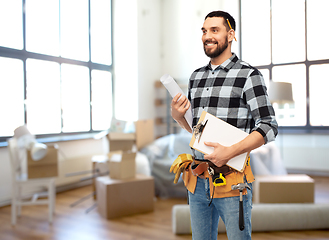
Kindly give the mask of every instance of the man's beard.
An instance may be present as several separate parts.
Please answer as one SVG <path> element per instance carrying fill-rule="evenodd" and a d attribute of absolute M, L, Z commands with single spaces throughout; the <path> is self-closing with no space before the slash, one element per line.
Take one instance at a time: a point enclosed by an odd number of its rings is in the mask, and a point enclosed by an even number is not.
<path fill-rule="evenodd" d="M 211 58 L 215 58 L 219 56 L 228 46 L 228 40 L 227 37 L 224 44 L 220 46 L 220 44 L 219 46 L 217 41 L 217 48 L 212 52 L 207 53 L 207 49 L 205 48 L 205 44 L 208 43 L 210 43 L 210 41 L 206 41 L 204 44 L 204 51 L 207 56 Z"/>

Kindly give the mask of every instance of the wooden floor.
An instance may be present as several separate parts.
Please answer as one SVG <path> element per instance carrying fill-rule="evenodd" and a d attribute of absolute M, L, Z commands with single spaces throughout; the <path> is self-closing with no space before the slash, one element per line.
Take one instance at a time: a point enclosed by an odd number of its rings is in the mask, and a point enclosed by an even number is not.
<path fill-rule="evenodd" d="M 91 198 L 81 203 L 74 207 L 70 207 L 70 205 L 84 196 L 88 195 L 92 190 L 91 186 L 84 187 L 57 194 L 56 211 L 55 219 L 53 224 L 49 225 L 47 221 L 47 206 L 27 206 L 22 208 L 22 216 L 19 218 L 16 226 L 12 227 L 10 223 L 10 206 L 0 208 L 0 240 L 81 240 L 166 240 L 191 239 L 191 235 L 173 235 L 171 227 L 171 214 L 172 206 L 176 204 L 185 204 L 187 200 L 183 199 L 156 200 L 154 212 L 127 217 L 114 220 L 106 220 L 101 217 L 96 208 L 87 213 L 86 210 L 94 204 Z M 295 231 L 275 232 L 253 233 L 253 240 L 260 240 L 267 239 L 272 240 L 295 240 L 299 239 L 316 240 L 320 240 L 329 239 L 329 230 L 322 230 L 318 231 Z M 329 203 L 329 178 L 321 177 L 315 177 L 316 182 L 315 189 L 315 203 Z M 226 234 L 219 234 L 217 239 L 227 239 Z"/>

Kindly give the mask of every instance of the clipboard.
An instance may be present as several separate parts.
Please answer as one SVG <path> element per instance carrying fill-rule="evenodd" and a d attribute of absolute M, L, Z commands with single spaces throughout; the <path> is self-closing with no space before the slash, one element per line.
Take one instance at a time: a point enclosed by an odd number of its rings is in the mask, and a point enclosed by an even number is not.
<path fill-rule="evenodd" d="M 199 121 L 194 130 L 189 146 L 202 153 L 207 154 L 211 154 L 214 150 L 214 148 L 205 145 L 204 142 L 216 142 L 224 146 L 230 146 L 246 138 L 249 134 L 245 132 L 240 129 L 235 127 L 205 111 L 203 111 L 199 120 Z M 227 165 L 236 170 L 240 172 L 243 172 L 250 153 L 244 153 L 237 156 L 228 161 Z M 199 132 L 200 126 L 202 131 Z"/>

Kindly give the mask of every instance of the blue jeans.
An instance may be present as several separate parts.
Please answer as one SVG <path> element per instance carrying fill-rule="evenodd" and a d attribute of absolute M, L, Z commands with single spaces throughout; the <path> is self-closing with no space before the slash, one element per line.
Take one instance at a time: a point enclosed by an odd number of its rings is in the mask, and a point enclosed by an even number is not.
<path fill-rule="evenodd" d="M 228 239 L 233 240 L 244 240 L 251 239 L 251 219 L 252 197 L 252 190 L 247 190 L 247 195 L 243 196 L 244 217 L 245 229 L 240 232 L 239 225 L 239 197 L 214 198 L 210 206 L 208 205 L 211 201 L 209 183 L 209 179 L 202 179 L 198 177 L 194 195 L 189 191 L 189 201 L 191 218 L 192 236 L 192 240 L 212 240 L 217 239 L 219 219 L 222 218 L 226 228 Z M 252 184 L 248 182 L 248 185 L 252 188 Z"/>

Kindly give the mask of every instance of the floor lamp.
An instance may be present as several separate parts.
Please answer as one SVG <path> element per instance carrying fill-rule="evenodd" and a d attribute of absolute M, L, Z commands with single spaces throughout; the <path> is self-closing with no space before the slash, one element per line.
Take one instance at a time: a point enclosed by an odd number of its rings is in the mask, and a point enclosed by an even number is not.
<path fill-rule="evenodd" d="M 14 135 L 13 137 L 17 139 L 17 143 L 19 147 L 23 147 L 29 150 L 30 150 L 32 159 L 35 161 L 38 161 L 42 159 L 47 153 L 47 147 L 45 144 L 37 142 L 34 135 L 31 134 L 28 129 L 26 125 L 24 125 L 19 127 L 14 130 Z"/>
<path fill-rule="evenodd" d="M 292 88 L 292 84 L 287 82 L 280 82 L 270 81 L 268 95 L 269 93 L 269 98 L 272 104 L 277 103 L 279 107 L 282 106 L 287 103 L 294 103 L 293 96 Z M 283 157 L 283 135 L 281 138 L 280 148 L 282 159 Z"/>

